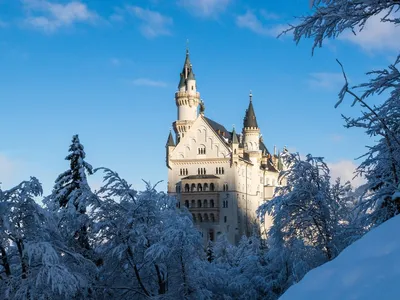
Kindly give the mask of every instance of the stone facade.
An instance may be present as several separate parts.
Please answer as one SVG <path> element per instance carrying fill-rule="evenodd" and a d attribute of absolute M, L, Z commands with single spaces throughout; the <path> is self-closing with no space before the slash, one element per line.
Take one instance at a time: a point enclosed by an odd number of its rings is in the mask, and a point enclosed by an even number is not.
<path fill-rule="evenodd" d="M 256 215 L 257 208 L 265 201 L 271 200 L 275 187 L 279 184 L 278 175 L 283 166 L 276 153 L 271 154 L 266 147 L 261 138 L 253 106 L 252 97 L 250 92 L 249 105 L 245 115 L 242 134 L 237 134 L 234 128 L 230 132 L 218 123 L 207 118 L 204 113 L 204 105 L 197 90 L 195 77 L 187 50 L 184 66 L 180 76 L 180 82 L 175 97 L 178 114 L 178 118 L 173 124 L 175 140 L 171 131 L 166 146 L 166 162 L 168 169 L 168 193 L 177 197 L 179 207 L 187 207 L 192 214 L 194 222 L 201 232 L 205 243 L 210 239 L 214 240 L 220 234 L 225 233 L 230 243 L 237 244 L 242 235 L 250 235 L 254 229 L 259 230 Z M 261 228 L 261 232 L 265 231 L 271 223 L 271 219 L 267 217 L 266 228 Z"/>

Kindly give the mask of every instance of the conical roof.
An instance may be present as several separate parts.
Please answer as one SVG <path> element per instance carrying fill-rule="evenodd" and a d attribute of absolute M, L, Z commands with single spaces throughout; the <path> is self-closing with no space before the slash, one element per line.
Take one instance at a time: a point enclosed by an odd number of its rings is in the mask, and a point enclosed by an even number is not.
<path fill-rule="evenodd" d="M 250 100 L 248 108 L 246 111 L 246 112 L 244 120 L 244 128 L 249 127 L 253 127 L 258 128 L 258 126 L 254 110 L 252 102 L 252 101 L 251 97 Z"/>
<path fill-rule="evenodd" d="M 232 144 L 239 144 L 239 143 L 235 129 L 236 128 L 233 128 L 232 135 Z"/>
<path fill-rule="evenodd" d="M 171 130 L 168 137 L 167 146 L 173 146 L 174 148 L 175 144 L 174 140 L 173 138 Z"/>

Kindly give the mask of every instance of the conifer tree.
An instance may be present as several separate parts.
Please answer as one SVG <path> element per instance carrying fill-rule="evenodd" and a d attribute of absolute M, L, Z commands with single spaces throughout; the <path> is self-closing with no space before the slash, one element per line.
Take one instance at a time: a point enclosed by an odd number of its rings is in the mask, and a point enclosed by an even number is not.
<path fill-rule="evenodd" d="M 69 148 L 70 153 L 65 159 L 70 161 L 70 168 L 66 171 L 59 175 L 55 182 L 54 188 L 49 201 L 55 209 L 61 214 L 60 219 L 60 226 L 67 235 L 77 241 L 80 248 L 88 250 L 90 249 L 88 238 L 89 219 L 87 215 L 87 208 L 95 203 L 97 198 L 92 192 L 87 181 L 87 174 L 93 174 L 93 169 L 91 165 L 84 160 L 86 156 L 83 145 L 80 143 L 78 135 L 74 135 L 72 139 L 72 143 Z"/>

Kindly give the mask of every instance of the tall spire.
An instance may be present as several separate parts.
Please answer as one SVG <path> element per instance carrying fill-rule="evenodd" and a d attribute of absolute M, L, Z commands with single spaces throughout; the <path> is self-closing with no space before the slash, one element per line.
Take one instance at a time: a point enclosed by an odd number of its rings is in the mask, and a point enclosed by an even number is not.
<path fill-rule="evenodd" d="M 254 110 L 252 102 L 252 98 L 253 96 L 251 91 L 250 90 L 249 99 L 249 105 L 245 115 L 244 122 L 244 127 L 246 128 L 251 127 L 258 128 L 258 126 Z"/>
<path fill-rule="evenodd" d="M 182 71 L 180 74 L 180 79 L 178 87 L 179 89 L 185 86 L 187 82 L 187 80 L 194 79 L 195 79 L 195 76 L 193 72 L 193 68 L 190 59 L 189 49 L 188 47 L 188 43 L 187 41 L 186 54 L 185 59 Z"/>

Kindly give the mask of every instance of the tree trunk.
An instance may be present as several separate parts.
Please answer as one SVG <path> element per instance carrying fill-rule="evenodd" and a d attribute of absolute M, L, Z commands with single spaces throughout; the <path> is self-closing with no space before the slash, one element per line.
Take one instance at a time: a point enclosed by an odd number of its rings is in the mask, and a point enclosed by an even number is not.
<path fill-rule="evenodd" d="M 11 276 L 11 271 L 7 255 L 5 248 L 2 246 L 0 246 L 0 252 L 1 256 L 2 264 L 5 270 L 5 274 L 9 277 Z"/>

